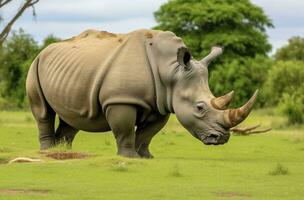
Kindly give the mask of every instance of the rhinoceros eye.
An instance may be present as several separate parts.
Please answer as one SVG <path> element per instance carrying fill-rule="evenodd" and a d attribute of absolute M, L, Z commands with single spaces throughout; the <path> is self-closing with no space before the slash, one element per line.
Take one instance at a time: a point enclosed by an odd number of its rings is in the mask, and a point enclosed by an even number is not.
<path fill-rule="evenodd" d="M 204 106 L 202 105 L 197 105 L 197 110 L 199 111 L 203 111 L 204 110 Z"/>
<path fill-rule="evenodd" d="M 200 102 L 196 104 L 196 109 L 194 113 L 195 116 L 199 118 L 203 118 L 205 115 L 208 109 L 206 104 L 204 102 Z"/>

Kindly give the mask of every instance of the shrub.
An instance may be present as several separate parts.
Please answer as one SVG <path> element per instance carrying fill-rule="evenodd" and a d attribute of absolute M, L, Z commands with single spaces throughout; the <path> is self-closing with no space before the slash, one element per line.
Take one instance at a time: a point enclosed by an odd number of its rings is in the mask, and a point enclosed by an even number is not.
<path fill-rule="evenodd" d="M 21 29 L 18 31 L 13 31 L 12 34 L 0 49 L 0 110 L 7 109 L 5 110 L 15 109 L 19 109 L 28 107 L 28 101 L 26 97 L 25 86 L 25 82 L 28 70 L 31 64 L 38 52 L 51 43 L 59 41 L 60 39 L 52 35 L 47 36 L 40 47 L 32 36 L 26 33 Z"/>
<path fill-rule="evenodd" d="M 299 124 L 304 122 L 304 96 L 303 92 L 304 92 L 304 87 L 300 87 L 303 88 L 303 89 L 299 89 L 293 94 L 284 94 L 282 99 L 279 105 L 279 108 L 288 119 L 289 124 Z"/>
<path fill-rule="evenodd" d="M 285 175 L 289 174 L 289 172 L 288 168 L 278 163 L 274 169 L 269 172 L 269 174 L 274 176 L 281 175 Z"/>
<path fill-rule="evenodd" d="M 304 76 L 304 62 L 298 61 L 279 61 L 272 66 L 268 73 L 267 77 L 268 77 L 263 88 L 264 93 L 265 103 L 270 106 L 276 106 L 279 102 L 283 102 L 287 103 L 292 99 L 298 98 L 293 94 L 298 93 L 296 94 L 301 95 L 301 91 L 303 94 L 303 90 L 301 86 L 303 84 Z M 283 93 L 285 96 L 285 101 L 283 98 Z"/>

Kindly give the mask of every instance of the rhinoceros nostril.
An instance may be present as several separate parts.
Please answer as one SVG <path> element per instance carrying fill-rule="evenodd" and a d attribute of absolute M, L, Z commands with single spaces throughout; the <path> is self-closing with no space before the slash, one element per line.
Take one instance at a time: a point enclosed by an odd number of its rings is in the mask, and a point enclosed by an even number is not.
<path fill-rule="evenodd" d="M 211 133 L 207 136 L 210 138 L 212 138 L 218 140 L 220 137 L 220 135 L 212 133 Z"/>

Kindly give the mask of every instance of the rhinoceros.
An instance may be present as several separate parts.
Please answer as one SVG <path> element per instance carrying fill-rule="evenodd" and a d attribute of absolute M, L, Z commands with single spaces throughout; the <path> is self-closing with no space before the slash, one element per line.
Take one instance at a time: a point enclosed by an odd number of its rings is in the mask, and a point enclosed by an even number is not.
<path fill-rule="evenodd" d="M 151 158 L 153 157 L 149 151 L 149 145 L 152 139 L 166 124 L 170 114 L 174 113 L 181 124 L 195 137 L 207 145 L 225 144 L 230 138 L 229 130 L 244 120 L 250 112 L 257 97 L 257 91 L 246 104 L 239 108 L 228 109 L 228 105 L 232 99 L 233 91 L 221 97 L 215 97 L 211 92 L 208 85 L 208 64 L 224 51 L 218 46 L 214 46 L 209 54 L 201 60 L 195 60 L 181 39 L 171 32 L 155 30 L 138 30 L 125 34 L 115 34 L 104 31 L 88 30 L 77 36 L 50 45 L 41 52 L 33 62 L 29 70 L 26 82 L 26 88 L 32 112 L 38 125 L 39 133 L 40 149 L 45 150 L 59 143 L 66 143 L 70 148 L 76 133 L 80 130 L 91 132 L 105 132 L 111 130 L 114 134 L 118 149 L 117 154 L 122 156 Z M 56 113 L 59 118 L 59 124 L 56 130 L 54 125 Z"/>

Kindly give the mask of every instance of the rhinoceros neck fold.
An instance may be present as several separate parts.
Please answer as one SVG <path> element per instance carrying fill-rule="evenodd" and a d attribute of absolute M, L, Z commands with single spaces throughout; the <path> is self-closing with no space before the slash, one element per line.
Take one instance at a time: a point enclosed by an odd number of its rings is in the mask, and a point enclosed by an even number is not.
<path fill-rule="evenodd" d="M 174 113 L 173 107 L 172 104 L 172 91 L 170 87 L 168 87 L 162 82 L 159 71 L 159 67 L 156 61 L 152 51 L 150 47 L 151 41 L 150 42 L 147 38 L 146 44 L 146 48 L 151 71 L 153 77 L 156 99 L 156 103 L 158 110 L 160 114 L 165 115 L 169 113 Z"/>

